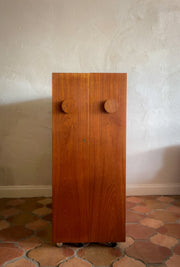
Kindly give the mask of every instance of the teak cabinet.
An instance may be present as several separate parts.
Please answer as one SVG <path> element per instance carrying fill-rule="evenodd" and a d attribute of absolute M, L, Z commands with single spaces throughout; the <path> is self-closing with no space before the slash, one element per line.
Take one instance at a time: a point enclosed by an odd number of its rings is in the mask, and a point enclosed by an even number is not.
<path fill-rule="evenodd" d="M 52 105 L 53 109 L 53 129 L 52 133 L 53 137 L 53 242 L 116 242 L 125 240 L 125 186 L 126 164 L 126 99 L 127 75 L 118 73 L 53 73 L 52 77 L 53 89 Z"/>

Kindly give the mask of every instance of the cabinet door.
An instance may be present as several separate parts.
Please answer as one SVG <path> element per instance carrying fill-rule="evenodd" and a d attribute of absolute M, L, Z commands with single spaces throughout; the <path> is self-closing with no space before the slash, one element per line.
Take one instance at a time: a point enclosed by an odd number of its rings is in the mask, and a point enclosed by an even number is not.
<path fill-rule="evenodd" d="M 90 232 L 90 241 L 107 242 L 125 241 L 125 192 L 126 148 L 126 74 L 110 73 L 92 73 L 90 76 L 90 184 L 90 216 L 91 226 L 89 230 Z"/>
<path fill-rule="evenodd" d="M 61 73 L 54 73 L 52 78 L 53 80 L 53 95 L 52 99 L 53 115 L 53 129 L 52 133 L 53 137 L 53 242 L 85 242 L 89 240 L 88 233 L 89 235 L 89 74 Z"/>

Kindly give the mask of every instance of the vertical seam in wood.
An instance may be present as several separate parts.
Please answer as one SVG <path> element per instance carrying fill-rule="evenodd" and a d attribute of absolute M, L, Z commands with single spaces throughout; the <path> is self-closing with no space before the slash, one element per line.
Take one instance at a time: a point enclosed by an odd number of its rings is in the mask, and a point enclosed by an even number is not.
<path fill-rule="evenodd" d="M 89 138 L 88 142 L 89 140 L 88 149 L 89 149 L 88 154 L 88 163 L 89 161 L 88 166 L 89 168 L 88 173 L 89 177 L 88 175 L 89 187 L 88 191 L 89 193 L 89 202 L 88 217 L 91 213 L 91 196 L 90 187 L 91 189 L 90 182 L 90 136 L 91 138 L 90 133 L 91 133 L 90 128 L 90 104 L 91 104 L 90 99 L 90 91 L 91 85 L 90 87 L 91 77 L 91 73 L 89 73 L 89 88 L 88 86 L 89 90 L 89 95 L 88 93 L 89 101 L 88 115 L 89 119 L 89 130 L 87 131 L 89 131 L 88 135 L 89 133 Z M 88 233 L 88 235 L 92 234 L 90 233 Z M 90 236 L 88 236 L 88 240 L 89 238 Z"/>

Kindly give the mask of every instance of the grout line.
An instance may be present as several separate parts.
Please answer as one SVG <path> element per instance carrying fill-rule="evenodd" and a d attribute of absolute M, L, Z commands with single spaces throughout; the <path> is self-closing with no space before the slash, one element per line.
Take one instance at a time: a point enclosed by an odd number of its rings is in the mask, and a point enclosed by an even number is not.
<path fill-rule="evenodd" d="M 94 264 L 89 261 L 78 256 L 77 252 L 78 254 L 78 250 L 79 251 L 84 248 L 84 247 L 80 247 L 82 248 L 78 248 L 75 253 L 75 255 L 77 258 L 89 263 L 92 267 L 96 267 L 93 265 Z M 89 243 L 85 246 L 85 247 L 89 247 L 88 246 Z"/>

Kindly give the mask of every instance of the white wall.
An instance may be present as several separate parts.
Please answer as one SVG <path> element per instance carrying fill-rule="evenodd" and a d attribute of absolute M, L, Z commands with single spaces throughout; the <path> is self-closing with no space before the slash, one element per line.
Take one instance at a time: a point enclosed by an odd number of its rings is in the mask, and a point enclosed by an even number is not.
<path fill-rule="evenodd" d="M 51 185 L 51 72 L 128 72 L 127 133 L 127 184 L 133 187 L 138 185 L 155 188 L 155 184 L 168 188 L 170 183 L 175 189 L 180 183 L 180 44 L 180 0 L 175 0 L 75 0 L 0 0 L 0 186 L 27 185 Z"/>

